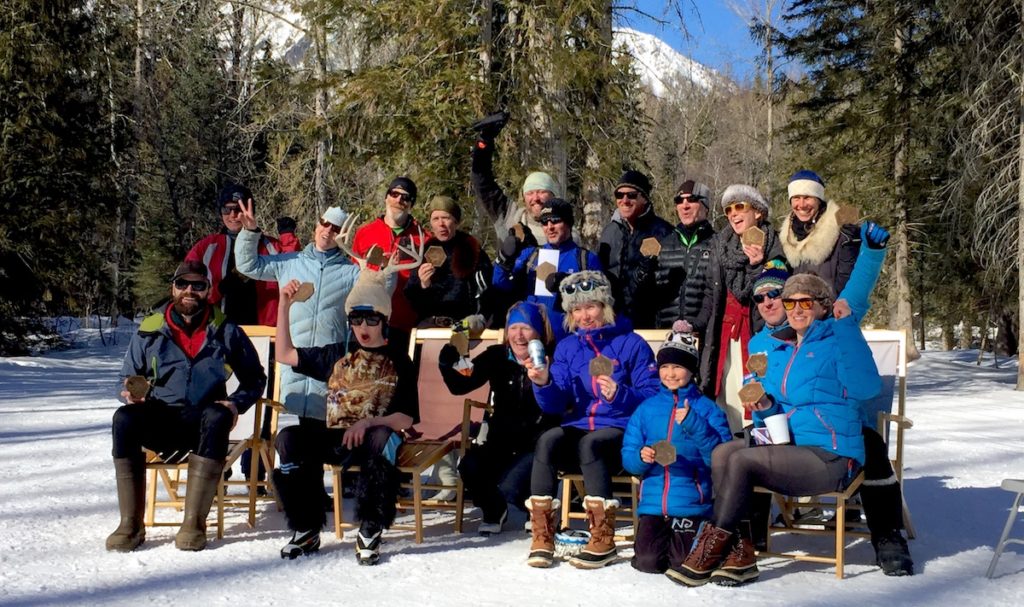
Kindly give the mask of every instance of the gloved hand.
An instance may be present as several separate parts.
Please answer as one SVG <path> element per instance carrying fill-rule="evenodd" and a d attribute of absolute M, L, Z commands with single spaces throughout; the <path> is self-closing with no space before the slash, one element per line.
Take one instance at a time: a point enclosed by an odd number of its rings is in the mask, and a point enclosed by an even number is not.
<path fill-rule="evenodd" d="M 453 367 L 458 361 L 461 358 L 456 348 L 450 344 L 445 344 L 439 353 L 438 358 L 438 363 L 440 367 Z"/>
<path fill-rule="evenodd" d="M 890 233 L 885 229 L 876 223 L 871 221 L 867 221 L 861 224 L 861 236 L 870 248 L 877 249 L 882 249 L 886 247 L 890 237 Z"/>
<path fill-rule="evenodd" d="M 478 132 L 480 139 L 486 142 L 493 142 L 504 127 L 509 117 L 508 113 L 504 111 L 500 111 L 489 115 L 481 119 L 472 125 L 471 128 Z"/>
<path fill-rule="evenodd" d="M 479 336 L 485 328 L 485 319 L 483 315 L 475 314 L 474 315 L 470 315 L 458 322 L 458 326 L 466 328 L 471 336 Z"/>
<path fill-rule="evenodd" d="M 278 234 L 290 233 L 294 233 L 296 229 L 296 220 L 287 216 L 283 216 L 276 219 L 276 221 Z"/>
<path fill-rule="evenodd" d="M 562 272 L 552 272 L 545 280 L 545 286 L 550 293 L 558 293 L 560 284 L 569 274 Z"/>
<path fill-rule="evenodd" d="M 515 262 L 525 245 L 524 243 L 517 238 L 513 230 L 511 228 L 508 234 L 502 242 L 499 248 L 498 263 L 510 271 L 513 267 Z"/>

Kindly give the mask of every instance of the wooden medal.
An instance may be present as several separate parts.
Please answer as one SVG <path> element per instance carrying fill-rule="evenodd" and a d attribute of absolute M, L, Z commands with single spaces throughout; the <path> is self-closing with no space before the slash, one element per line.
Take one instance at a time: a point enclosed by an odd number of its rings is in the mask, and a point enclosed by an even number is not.
<path fill-rule="evenodd" d="M 554 265 L 549 262 L 544 262 L 537 266 L 536 271 L 536 277 L 544 283 L 548 277 L 558 269 Z"/>
<path fill-rule="evenodd" d="M 455 347 L 461 357 L 469 356 L 469 337 L 465 331 L 454 331 L 450 339 L 450 344 Z"/>
<path fill-rule="evenodd" d="M 766 374 L 768 361 L 766 353 L 757 353 L 750 355 L 746 365 L 748 371 L 759 377 L 764 377 Z"/>
<path fill-rule="evenodd" d="M 512 229 L 514 235 L 519 242 L 523 242 L 525 239 L 525 232 L 522 224 L 517 222 Z"/>
<path fill-rule="evenodd" d="M 743 386 L 739 391 L 739 398 L 742 403 L 751 403 L 758 402 L 766 393 L 761 383 L 756 381 L 753 381 Z"/>
<path fill-rule="evenodd" d="M 385 260 L 384 250 L 379 245 L 373 245 L 367 253 L 366 260 L 368 264 L 379 267 L 383 267 Z"/>
<path fill-rule="evenodd" d="M 303 282 L 298 288 L 293 298 L 293 302 L 304 302 L 310 299 L 314 293 L 314 285 L 309 282 Z"/>
<path fill-rule="evenodd" d="M 641 254 L 646 257 L 656 257 L 660 254 L 662 247 L 659 241 L 653 237 L 648 237 L 643 240 L 641 244 L 640 251 Z"/>
<path fill-rule="evenodd" d="M 860 209 L 855 206 L 840 206 L 837 211 L 836 216 L 836 223 L 841 226 L 848 225 L 855 225 L 860 222 L 861 214 Z"/>
<path fill-rule="evenodd" d="M 147 395 L 151 386 L 147 379 L 139 375 L 134 375 L 126 378 L 124 386 L 134 400 L 144 399 Z"/>
<path fill-rule="evenodd" d="M 668 466 L 676 462 L 677 456 L 677 451 L 674 445 L 669 440 L 663 440 L 651 445 L 655 452 L 654 461 L 663 466 Z"/>
<path fill-rule="evenodd" d="M 590 361 L 589 366 L 589 372 L 591 376 L 596 377 L 603 375 L 606 376 L 611 376 L 614 368 L 613 362 L 608 358 L 600 354 Z"/>
<path fill-rule="evenodd" d="M 756 226 L 752 226 L 743 232 L 740 240 L 743 245 L 764 246 L 766 241 L 766 236 L 764 231 Z"/>
<path fill-rule="evenodd" d="M 438 268 L 442 266 L 446 260 L 447 256 L 443 248 L 435 245 L 428 248 L 425 254 L 425 258 L 433 267 Z"/>

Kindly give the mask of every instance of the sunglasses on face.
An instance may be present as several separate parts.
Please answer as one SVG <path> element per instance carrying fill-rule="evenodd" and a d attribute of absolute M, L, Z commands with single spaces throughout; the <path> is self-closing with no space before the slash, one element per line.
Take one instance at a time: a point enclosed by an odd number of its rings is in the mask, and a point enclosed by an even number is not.
<path fill-rule="evenodd" d="M 680 194 L 675 196 L 673 200 L 675 204 L 692 203 L 701 203 L 701 198 L 697 197 L 687 194 Z"/>
<path fill-rule="evenodd" d="M 781 289 L 773 289 L 762 293 L 753 295 L 752 299 L 753 299 L 755 303 L 760 304 L 766 300 L 774 300 L 779 298 L 781 294 Z"/>
<path fill-rule="evenodd" d="M 726 216 L 730 215 L 737 212 L 743 212 L 749 209 L 753 208 L 751 204 L 746 202 L 741 201 L 726 206 L 724 210 Z"/>
<path fill-rule="evenodd" d="M 241 214 L 242 211 L 240 205 L 226 205 L 222 206 L 220 211 L 222 215 Z"/>
<path fill-rule="evenodd" d="M 607 286 L 606 283 L 593 280 L 583 280 L 578 282 L 561 285 L 560 290 L 567 295 L 571 295 L 577 292 L 589 292 L 600 287 Z"/>
<path fill-rule="evenodd" d="M 381 317 L 377 315 L 360 315 L 356 316 L 350 315 L 347 320 L 351 326 L 360 326 L 365 323 L 367 326 L 374 327 L 380 325 L 382 321 Z"/>
<path fill-rule="evenodd" d="M 326 228 L 329 232 L 340 233 L 341 227 L 334 224 L 325 220 L 321 220 L 319 223 L 321 227 Z"/>
<path fill-rule="evenodd" d="M 556 217 L 545 217 L 540 220 L 541 225 L 545 226 L 550 225 L 559 225 L 565 222 L 563 219 Z"/>
<path fill-rule="evenodd" d="M 205 292 L 209 287 L 208 281 L 203 280 L 197 280 L 193 281 L 182 278 L 178 278 L 173 283 L 175 288 L 181 291 L 183 291 L 189 288 L 194 292 Z"/>
<path fill-rule="evenodd" d="M 620 200 L 627 199 L 635 201 L 640 195 L 640 191 L 615 191 L 614 196 L 615 200 Z"/>
<path fill-rule="evenodd" d="M 820 301 L 816 298 L 801 298 L 797 299 L 783 299 L 782 301 L 785 311 L 793 311 L 798 305 L 802 311 L 803 310 L 807 311 L 812 309 L 815 302 Z"/>
<path fill-rule="evenodd" d="M 402 192 L 395 190 L 391 190 L 387 192 L 387 196 L 390 197 L 399 199 L 399 201 L 405 203 L 411 201 L 411 195 L 407 193 Z"/>

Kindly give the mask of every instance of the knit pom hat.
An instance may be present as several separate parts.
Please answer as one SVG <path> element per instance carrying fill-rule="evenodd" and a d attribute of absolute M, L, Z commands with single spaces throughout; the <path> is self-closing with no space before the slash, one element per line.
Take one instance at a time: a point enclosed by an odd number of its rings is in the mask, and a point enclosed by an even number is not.
<path fill-rule="evenodd" d="M 788 196 L 790 199 L 796 196 L 810 196 L 815 197 L 822 201 L 826 201 L 825 196 L 824 182 L 815 172 L 808 170 L 802 170 L 793 174 L 790 179 L 788 186 Z"/>
<path fill-rule="evenodd" d="M 553 196 L 558 196 L 560 192 L 555 181 L 548 173 L 538 171 L 529 173 L 524 182 L 522 188 L 522 193 L 524 197 L 527 192 L 535 190 L 544 190 L 550 192 Z"/>
<path fill-rule="evenodd" d="M 457 222 L 461 222 L 462 213 L 461 208 L 454 199 L 448 196 L 437 195 L 432 197 L 428 207 L 428 216 L 435 211 L 440 211 L 450 214 Z"/>
<path fill-rule="evenodd" d="M 351 315 L 354 311 L 373 312 L 383 315 L 386 320 L 390 317 L 392 309 L 391 297 L 386 286 L 386 275 L 382 272 L 364 269 L 359 272 L 358 277 L 347 298 L 345 304 L 345 313 Z"/>
<path fill-rule="evenodd" d="M 665 364 L 673 364 L 681 366 L 689 370 L 692 374 L 696 374 L 699 368 L 699 360 L 697 348 L 693 344 L 693 339 L 690 334 L 670 332 L 658 350 L 656 360 L 659 367 Z"/>
<path fill-rule="evenodd" d="M 562 309 L 569 312 L 576 306 L 590 302 L 602 303 L 609 308 L 613 307 L 614 301 L 611 291 L 610 283 L 603 273 L 595 271 L 579 271 L 568 276 L 559 284 L 559 289 L 562 299 Z"/>
<path fill-rule="evenodd" d="M 747 202 L 762 213 L 765 218 L 769 217 L 770 213 L 770 209 L 768 204 L 764 197 L 752 186 L 740 184 L 734 184 L 727 187 L 722 196 L 721 205 L 723 210 L 731 204 L 739 202 Z"/>
<path fill-rule="evenodd" d="M 619 179 L 615 187 L 616 190 L 622 186 L 631 187 L 640 191 L 645 197 L 649 199 L 652 186 L 649 178 L 641 172 L 634 170 L 627 170 Z"/>
<path fill-rule="evenodd" d="M 797 294 L 804 294 L 819 300 L 822 305 L 827 308 L 835 301 L 835 294 L 833 289 L 827 282 L 817 275 L 808 273 L 792 275 L 785 283 L 782 294 L 782 298 L 789 298 Z"/>
<path fill-rule="evenodd" d="M 754 280 L 752 293 L 757 294 L 762 291 L 777 289 L 782 289 L 790 275 L 789 269 L 781 258 L 775 258 L 770 260 L 765 264 L 762 273 Z"/>

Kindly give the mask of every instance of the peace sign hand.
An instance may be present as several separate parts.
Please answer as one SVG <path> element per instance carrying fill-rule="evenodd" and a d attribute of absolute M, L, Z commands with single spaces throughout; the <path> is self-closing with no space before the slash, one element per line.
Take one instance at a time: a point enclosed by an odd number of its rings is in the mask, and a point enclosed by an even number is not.
<path fill-rule="evenodd" d="M 251 198 L 247 201 L 240 201 L 239 205 L 241 212 L 241 221 L 244 229 L 252 231 L 256 231 L 258 228 L 254 213 L 254 204 Z"/>

